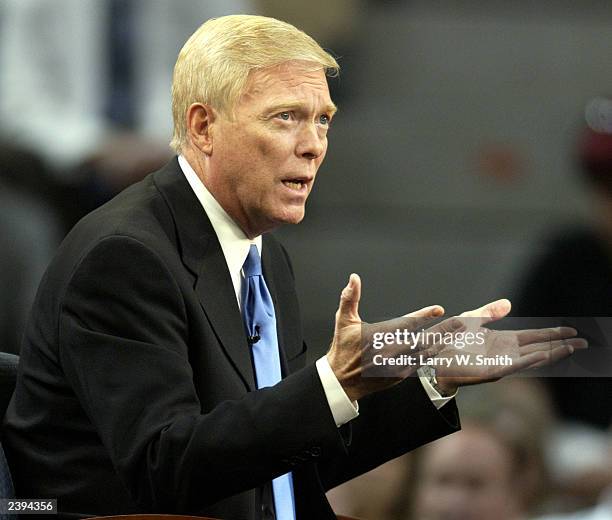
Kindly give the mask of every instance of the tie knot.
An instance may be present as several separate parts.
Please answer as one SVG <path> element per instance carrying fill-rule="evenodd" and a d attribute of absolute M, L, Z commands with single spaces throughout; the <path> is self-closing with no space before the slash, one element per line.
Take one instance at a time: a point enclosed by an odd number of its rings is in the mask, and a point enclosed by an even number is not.
<path fill-rule="evenodd" d="M 251 244 L 248 255 L 243 265 L 243 268 L 245 277 L 257 276 L 261 276 L 262 274 L 261 259 L 256 244 Z"/>

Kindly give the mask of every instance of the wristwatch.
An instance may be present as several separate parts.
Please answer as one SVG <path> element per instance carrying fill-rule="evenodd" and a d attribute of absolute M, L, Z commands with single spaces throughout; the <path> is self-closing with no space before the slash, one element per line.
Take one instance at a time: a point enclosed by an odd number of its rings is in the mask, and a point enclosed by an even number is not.
<path fill-rule="evenodd" d="M 449 397 L 440 387 L 437 380 L 435 368 L 428 365 L 426 366 L 421 366 L 419 370 L 421 376 L 426 377 L 431 386 L 443 397 Z"/>

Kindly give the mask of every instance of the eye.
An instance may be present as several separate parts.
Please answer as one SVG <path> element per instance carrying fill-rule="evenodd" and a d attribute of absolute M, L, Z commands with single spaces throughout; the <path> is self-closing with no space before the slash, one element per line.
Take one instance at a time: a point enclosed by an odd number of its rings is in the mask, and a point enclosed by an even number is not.
<path fill-rule="evenodd" d="M 289 111 L 285 111 L 278 114 L 277 113 L 277 117 L 285 121 L 289 121 L 291 118 L 291 114 Z"/>
<path fill-rule="evenodd" d="M 323 115 L 319 116 L 319 123 L 323 125 L 329 125 L 331 120 L 329 116 L 326 114 L 321 114 Z"/>

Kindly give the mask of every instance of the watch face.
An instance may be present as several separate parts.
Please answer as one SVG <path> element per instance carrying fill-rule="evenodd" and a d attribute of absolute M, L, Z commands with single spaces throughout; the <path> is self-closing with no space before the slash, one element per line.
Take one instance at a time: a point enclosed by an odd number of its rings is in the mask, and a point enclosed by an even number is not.
<path fill-rule="evenodd" d="M 435 370 L 433 367 L 429 366 L 422 366 L 421 369 L 421 373 L 431 381 L 435 382 Z"/>

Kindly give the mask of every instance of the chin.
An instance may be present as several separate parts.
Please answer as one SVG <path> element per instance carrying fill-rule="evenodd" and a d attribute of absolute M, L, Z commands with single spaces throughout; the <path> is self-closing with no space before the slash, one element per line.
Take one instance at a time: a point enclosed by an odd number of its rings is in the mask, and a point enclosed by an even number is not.
<path fill-rule="evenodd" d="M 283 213 L 276 221 L 280 224 L 298 224 L 304 219 L 305 213 L 304 207 L 299 210 L 293 210 Z"/>

